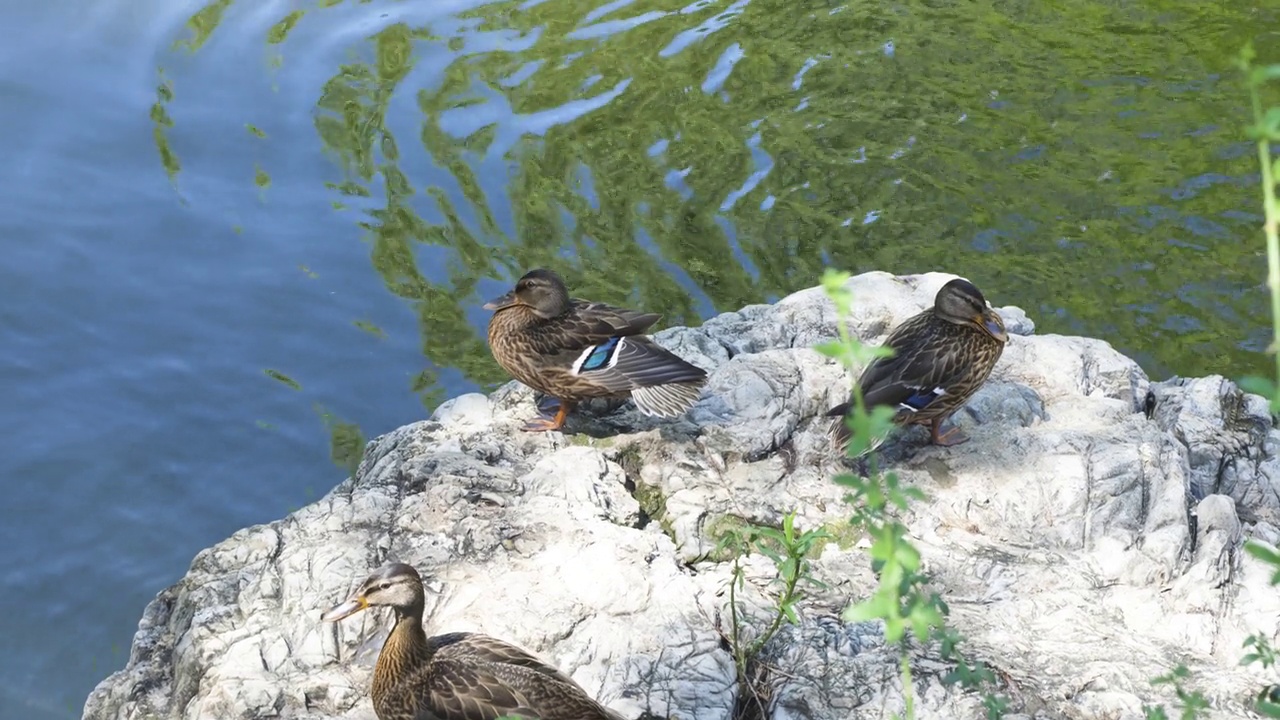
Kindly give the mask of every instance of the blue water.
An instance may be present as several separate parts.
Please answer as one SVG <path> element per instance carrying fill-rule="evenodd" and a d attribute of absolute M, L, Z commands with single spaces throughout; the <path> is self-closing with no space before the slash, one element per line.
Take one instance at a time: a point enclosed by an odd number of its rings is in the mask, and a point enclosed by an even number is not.
<path fill-rule="evenodd" d="M 358 427 L 368 438 L 426 416 L 438 400 L 504 379 L 484 353 L 482 303 L 530 265 L 555 265 L 584 297 L 637 304 L 684 323 L 815 284 L 823 264 L 904 272 L 946 269 L 973 277 L 997 303 L 1024 305 L 1043 329 L 1105 336 L 1156 374 L 1258 371 L 1266 339 L 1254 161 L 1238 133 L 1245 97 L 1223 74 L 1242 38 L 1280 26 L 1274 13 L 1237 0 L 1200 15 L 1111 8 L 1070 18 L 1011 10 L 1008 22 L 910 1 L 869 10 L 809 1 L 807 14 L 758 0 L 612 2 L 441 0 L 358 2 L 130 0 L 0 0 L 0 488 L 0 718 L 77 718 L 92 685 L 122 666 L 144 604 L 184 573 L 194 554 L 246 525 L 273 520 L 325 493 L 348 473 L 332 450 L 332 428 Z M 396 79 L 382 123 L 394 144 L 369 130 L 369 119 L 316 128 L 344 106 L 343 66 Z M 413 40 L 409 64 L 369 38 L 399 23 L 433 32 Z M 306 10 L 283 43 L 270 44 L 271 29 L 295 10 Z M 393 197 L 394 155 L 413 191 Z M 399 202 L 420 226 L 384 210 Z"/>
<path fill-rule="evenodd" d="M 307 107 L 289 87 L 273 93 L 258 48 L 225 49 L 212 64 L 187 67 L 180 125 L 173 134 L 192 170 L 172 185 L 159 162 L 147 111 L 155 99 L 156 64 L 197 4 L 169 1 L 6 3 L 0 14 L 0 124 L 4 161 L 0 166 L 0 293 L 0 384 L 6 397 L 0 412 L 0 593 L 6 598 L 0 618 L 0 718 L 78 718 L 85 696 L 96 681 L 123 665 L 144 604 L 185 572 L 194 553 L 247 524 L 272 520 L 324 493 L 346 473 L 329 460 L 328 432 L 313 402 L 374 434 L 423 417 L 426 410 L 406 388 L 406 378 L 423 368 L 414 315 L 382 288 L 352 227 L 334 224 L 320 178 L 336 174 L 321 152 L 295 153 L 296 146 L 268 147 L 257 159 L 274 167 L 271 201 L 264 203 L 242 173 L 254 163 L 252 138 L 226 110 L 228 95 L 272 120 L 272 132 L 313 134 Z M 262 370 L 281 367 L 302 385 L 302 392 L 284 390 Z M 365 318 L 387 331 L 379 341 L 351 324 Z M 446 384 L 450 395 L 470 386 L 459 380 Z"/>

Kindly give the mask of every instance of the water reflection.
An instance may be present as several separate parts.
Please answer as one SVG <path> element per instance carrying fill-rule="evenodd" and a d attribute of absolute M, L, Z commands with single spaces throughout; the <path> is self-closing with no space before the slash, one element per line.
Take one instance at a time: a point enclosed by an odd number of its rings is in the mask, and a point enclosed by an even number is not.
<path fill-rule="evenodd" d="M 265 37 L 276 73 L 304 67 L 310 51 L 338 42 L 346 54 L 315 93 L 314 129 L 320 146 L 341 170 L 341 180 L 326 180 L 338 221 L 355 216 L 378 276 L 416 312 L 427 367 L 409 383 L 429 408 L 442 399 L 438 372 L 452 368 L 484 388 L 507 379 L 485 350 L 477 301 L 532 266 L 553 266 L 579 295 L 661 311 L 667 324 L 695 323 L 710 313 L 772 299 L 816 282 L 824 265 L 905 273 L 941 269 L 969 276 L 998 302 L 1023 305 L 1045 330 L 1102 336 L 1141 360 L 1154 375 L 1259 372 L 1264 320 L 1254 161 L 1239 141 L 1245 98 L 1229 67 L 1232 55 L 1251 35 L 1274 58 L 1277 13 L 1243 0 L 1192 8 L 1151 0 L 1126 6 L 1087 0 L 1043 10 L 1008 1 L 952 8 L 919 0 L 890 4 L 781 0 L 667 0 L 356 3 L 329 2 L 277 4 Z M 181 50 L 198 56 L 230 14 L 265 12 L 230 0 L 216 0 L 191 16 Z M 162 76 L 152 114 L 162 165 L 173 176 L 183 167 L 165 139 L 180 90 Z M 344 426 L 346 447 L 359 434 Z M 256 170 L 263 186 L 271 168 Z"/>

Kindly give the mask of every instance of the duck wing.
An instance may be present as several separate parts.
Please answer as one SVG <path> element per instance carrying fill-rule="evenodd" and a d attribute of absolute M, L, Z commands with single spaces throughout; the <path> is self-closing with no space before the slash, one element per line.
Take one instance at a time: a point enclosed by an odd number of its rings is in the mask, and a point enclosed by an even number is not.
<path fill-rule="evenodd" d="M 629 310 L 600 303 L 573 300 L 568 312 L 544 322 L 529 327 L 522 333 L 532 350 L 543 356 L 565 355 L 575 357 L 585 349 L 616 338 L 638 335 L 644 332 L 661 318 L 660 314 Z"/>
<path fill-rule="evenodd" d="M 526 335 L 533 350 L 540 356 L 555 364 L 568 367 L 571 373 L 594 387 L 619 395 L 642 389 L 651 389 L 633 397 L 641 411 L 648 415 L 671 416 L 683 413 L 699 399 L 701 386 L 706 381 L 706 372 L 679 357 L 642 334 L 660 318 L 658 314 L 637 312 L 602 304 L 575 301 L 569 312 L 551 321 L 530 328 Z"/>
<path fill-rule="evenodd" d="M 566 675 L 527 652 L 508 643 L 482 635 L 459 633 L 441 638 L 433 638 L 440 647 L 430 664 L 419 673 L 427 689 L 424 708 L 418 720 L 494 720 L 499 717 L 509 716 L 539 720 L 621 720 L 617 714 L 602 707 Z"/>
<path fill-rule="evenodd" d="M 482 634 L 461 632 L 434 636 L 428 640 L 434 648 L 434 657 L 442 659 L 461 659 L 471 662 L 493 663 L 523 667 L 540 672 L 560 682 L 569 683 L 573 682 L 568 676 L 526 650 L 505 641 Z"/>
<path fill-rule="evenodd" d="M 941 329 L 931 310 L 926 310 L 908 319 L 894 329 L 882 344 L 894 350 L 894 356 L 877 358 L 865 368 L 858 381 L 865 406 L 871 408 L 882 404 L 900 409 L 905 404 L 917 411 L 941 397 L 956 371 L 963 372 L 963 367 L 955 367 L 956 363 L 947 361 L 946 343 L 941 341 Z M 830 416 L 846 415 L 854 405 L 852 395 L 849 400 L 830 409 L 826 414 Z"/>
<path fill-rule="evenodd" d="M 917 413 L 929 408 L 955 390 L 955 386 L 970 374 L 971 364 L 961 350 L 968 346 L 943 322 L 934 319 L 931 313 L 923 313 L 910 319 L 891 334 L 885 344 L 894 349 L 895 355 L 889 358 L 879 358 L 868 367 L 858 381 L 867 407 L 885 405 L 906 413 Z"/>
<path fill-rule="evenodd" d="M 536 720 L 540 717 L 524 696 L 487 671 L 485 666 L 455 659 L 437 659 L 423 669 L 409 676 L 404 682 L 412 684 L 420 702 L 413 720 L 495 720 L 500 717 L 509 716 Z"/>

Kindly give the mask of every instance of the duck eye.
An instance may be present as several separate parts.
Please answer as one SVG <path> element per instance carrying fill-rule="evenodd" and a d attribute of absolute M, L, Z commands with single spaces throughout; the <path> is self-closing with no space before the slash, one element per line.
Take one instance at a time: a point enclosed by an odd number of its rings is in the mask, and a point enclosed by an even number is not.
<path fill-rule="evenodd" d="M 388 582 L 383 582 L 379 584 L 378 589 L 380 590 L 384 590 L 389 589 L 389 588 L 391 584 Z"/>

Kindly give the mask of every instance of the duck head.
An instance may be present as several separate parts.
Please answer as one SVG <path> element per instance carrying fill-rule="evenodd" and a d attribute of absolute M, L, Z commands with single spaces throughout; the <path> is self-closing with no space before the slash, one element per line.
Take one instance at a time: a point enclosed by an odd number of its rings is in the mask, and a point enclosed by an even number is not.
<path fill-rule="evenodd" d="M 530 271 L 520 278 L 513 290 L 484 304 L 485 309 L 497 311 L 514 306 L 525 306 L 542 319 L 548 319 L 559 315 L 568 309 L 570 301 L 567 289 L 561 277 L 553 271 L 541 268 Z"/>
<path fill-rule="evenodd" d="M 424 600 L 422 578 L 412 566 L 402 563 L 393 563 L 384 566 L 366 578 L 350 598 L 322 614 L 321 621 L 334 622 L 342 620 L 370 607 L 387 606 L 394 608 L 399 616 L 421 616 Z"/>
<path fill-rule="evenodd" d="M 936 295 L 934 310 L 938 318 L 960 325 L 975 327 L 1000 342 L 1008 342 L 1008 336 L 1001 317 L 987 305 L 985 298 L 975 285 L 967 280 L 957 278 L 944 285 Z"/>

